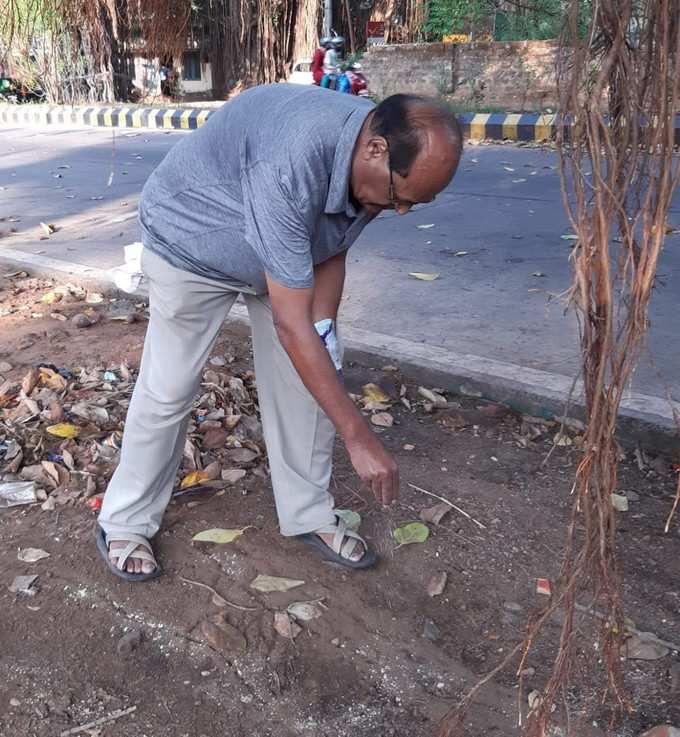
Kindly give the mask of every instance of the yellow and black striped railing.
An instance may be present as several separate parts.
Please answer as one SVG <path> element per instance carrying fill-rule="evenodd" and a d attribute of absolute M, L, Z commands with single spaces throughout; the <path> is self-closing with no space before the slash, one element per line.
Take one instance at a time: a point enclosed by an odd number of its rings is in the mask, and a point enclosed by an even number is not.
<path fill-rule="evenodd" d="M 190 108 L 158 108 L 131 106 L 93 107 L 79 107 L 21 104 L 0 104 L 0 124 L 8 125 L 17 124 L 58 125 L 82 125 L 106 127 L 175 129 L 191 130 L 200 127 L 213 111 L 212 109 Z"/>
<path fill-rule="evenodd" d="M 90 107 L 79 107 L 21 104 L 0 104 L 0 125 L 82 125 L 106 127 L 142 128 L 192 130 L 201 126 L 216 109 L 178 107 L 172 108 L 158 108 L 134 106 Z M 523 113 L 465 113 L 458 116 L 466 138 L 521 141 L 549 141 L 556 137 L 559 116 L 552 114 Z M 680 117 L 676 120 L 675 143 L 680 146 Z"/>
<path fill-rule="evenodd" d="M 523 113 L 502 113 L 480 114 L 468 113 L 458 115 L 465 137 L 480 140 L 484 139 L 522 141 L 549 141 L 555 139 L 560 121 L 560 116 L 553 114 Z M 676 117 L 675 130 L 675 144 L 680 146 L 680 117 Z M 563 118 L 561 124 L 568 128 L 568 120 Z M 565 133 L 568 138 L 568 129 Z"/>

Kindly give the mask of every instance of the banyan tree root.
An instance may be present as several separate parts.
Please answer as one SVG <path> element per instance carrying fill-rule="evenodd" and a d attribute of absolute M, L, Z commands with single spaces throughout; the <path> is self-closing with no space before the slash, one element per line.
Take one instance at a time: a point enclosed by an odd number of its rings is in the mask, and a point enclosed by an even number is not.
<path fill-rule="evenodd" d="M 586 420 L 582 451 L 571 493 L 572 502 L 561 569 L 550 604 L 528 621 L 526 637 L 494 672 L 477 684 L 446 716 L 440 726 L 439 737 L 462 733 L 462 719 L 478 690 L 501 668 L 519 660 L 518 674 L 548 619 L 560 608 L 563 617 L 550 677 L 522 726 L 525 737 L 545 737 L 553 720 L 569 724 L 566 694 L 573 685 L 577 659 L 590 653 L 591 674 L 601 704 L 608 709 L 612 725 L 629 705 L 623 688 L 620 650 L 625 629 L 620 596 L 620 575 L 615 542 L 616 519 L 610 496 L 616 491 L 618 451 L 615 434 L 620 403 L 641 353 L 649 323 L 649 304 L 655 284 L 657 264 L 667 230 L 667 214 L 680 174 L 674 148 L 674 123 L 680 96 L 680 0 L 601 0 L 586 4 L 578 0 L 568 0 L 559 65 L 560 110 L 557 137 L 564 204 L 578 240 L 572 255 L 574 281 L 567 298 L 577 314 L 580 331 L 582 389 Z M 586 600 L 600 612 L 597 648 L 574 624 L 580 601 Z"/>

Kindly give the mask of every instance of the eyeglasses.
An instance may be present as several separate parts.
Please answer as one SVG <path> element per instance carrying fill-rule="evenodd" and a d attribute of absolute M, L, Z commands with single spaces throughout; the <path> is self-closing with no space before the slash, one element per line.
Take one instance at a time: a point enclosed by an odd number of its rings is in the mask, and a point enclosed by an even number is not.
<path fill-rule="evenodd" d="M 416 203 L 398 199 L 396 193 L 394 181 L 394 171 L 391 164 L 391 158 L 389 144 L 387 150 L 387 158 L 389 177 L 389 191 L 388 189 L 389 206 L 403 214 L 411 210 L 411 209 Z"/>

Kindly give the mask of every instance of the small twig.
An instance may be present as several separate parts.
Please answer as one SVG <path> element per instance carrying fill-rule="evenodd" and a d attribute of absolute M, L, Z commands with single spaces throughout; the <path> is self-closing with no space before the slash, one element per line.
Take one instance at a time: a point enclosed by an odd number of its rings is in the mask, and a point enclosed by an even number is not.
<path fill-rule="evenodd" d="M 680 501 L 680 474 L 678 478 L 677 489 L 675 499 L 670 512 L 667 518 L 664 530 L 664 533 L 669 533 L 670 525 Z"/>
<path fill-rule="evenodd" d="M 452 507 L 455 510 L 470 520 L 480 528 L 486 530 L 486 526 L 474 518 L 462 509 L 443 497 L 410 483 L 407 483 L 409 487 L 415 490 L 438 499 Z"/>
<path fill-rule="evenodd" d="M 66 737 L 80 733 L 117 720 L 122 717 L 132 713 L 137 710 L 137 706 L 132 706 L 127 709 L 114 711 L 110 715 L 95 720 L 83 725 L 65 730 L 60 733 L 60 737 Z"/>
<path fill-rule="evenodd" d="M 259 611 L 259 607 L 247 607 L 233 603 L 227 600 L 213 588 L 207 584 L 180 576 L 180 580 L 209 590 L 213 595 L 217 597 L 227 605 L 232 607 L 241 611 Z"/>

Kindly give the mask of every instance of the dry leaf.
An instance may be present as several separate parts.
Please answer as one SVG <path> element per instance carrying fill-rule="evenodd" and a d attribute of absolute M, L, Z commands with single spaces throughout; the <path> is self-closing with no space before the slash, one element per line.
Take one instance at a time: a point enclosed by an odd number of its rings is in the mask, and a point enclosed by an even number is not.
<path fill-rule="evenodd" d="M 409 276 L 413 277 L 419 280 L 428 281 L 433 281 L 439 278 L 439 273 L 433 273 L 413 272 L 409 272 Z"/>
<path fill-rule="evenodd" d="M 60 423 L 46 427 L 47 432 L 58 437 L 70 439 L 77 437 L 79 433 L 79 428 L 73 424 L 67 423 Z"/>
<path fill-rule="evenodd" d="M 429 538 L 429 529 L 425 524 L 418 522 L 413 522 L 401 527 L 395 529 L 393 533 L 394 538 L 398 546 L 401 546 L 416 543 L 423 543 Z"/>
<path fill-rule="evenodd" d="M 287 612 L 295 619 L 301 621 L 310 621 L 322 616 L 322 611 L 316 602 L 294 602 L 287 607 Z"/>
<path fill-rule="evenodd" d="M 394 418 L 390 413 L 386 412 L 379 412 L 370 416 L 371 423 L 379 427 L 385 427 L 387 428 L 392 426 L 394 422 Z"/>
<path fill-rule="evenodd" d="M 24 393 L 29 396 L 37 384 L 39 377 L 39 372 L 35 368 L 31 368 L 23 378 L 21 386 Z"/>
<path fill-rule="evenodd" d="M 247 472 L 242 469 L 227 469 L 222 471 L 221 476 L 222 480 L 230 484 L 236 483 L 245 477 Z"/>
<path fill-rule="evenodd" d="M 39 382 L 41 386 L 45 386 L 56 391 L 61 391 L 67 388 L 67 380 L 57 372 L 45 367 L 41 367 L 39 370 Z"/>
<path fill-rule="evenodd" d="M 228 437 L 227 432 L 220 427 L 212 429 L 208 429 L 205 433 L 201 444 L 204 449 L 215 449 L 224 447 Z"/>
<path fill-rule="evenodd" d="M 36 548 L 26 548 L 21 550 L 20 550 L 17 556 L 18 560 L 28 563 L 32 563 L 51 556 L 50 554 L 44 550 Z"/>
<path fill-rule="evenodd" d="M 442 594 L 446 585 L 448 576 L 445 571 L 441 571 L 432 576 L 429 581 L 426 588 L 428 596 L 435 597 Z"/>
<path fill-rule="evenodd" d="M 299 587 L 306 582 L 299 580 L 291 579 L 283 577 L 270 576 L 265 574 L 259 574 L 250 584 L 251 588 L 264 593 L 277 592 L 285 592 L 293 588 Z"/>
<path fill-rule="evenodd" d="M 418 394 L 434 404 L 435 406 L 440 407 L 446 407 L 448 403 L 445 397 L 440 394 L 436 392 L 421 386 L 418 386 Z"/>
<path fill-rule="evenodd" d="M 192 471 L 183 478 L 180 485 L 180 489 L 185 489 L 201 484 L 202 482 L 210 480 L 209 475 L 204 471 Z"/>
<path fill-rule="evenodd" d="M 641 632 L 638 636 L 635 634 L 626 640 L 622 649 L 623 655 L 629 659 L 654 660 L 662 658 L 669 654 L 669 648 L 658 642 L 653 634 Z"/>
<path fill-rule="evenodd" d="M 215 461 L 206 466 L 203 472 L 206 474 L 209 481 L 213 481 L 219 479 L 221 475 L 222 466 L 219 461 Z"/>
<path fill-rule="evenodd" d="M 274 613 L 274 628 L 278 634 L 285 638 L 293 639 L 302 631 L 300 626 L 293 621 L 287 612 L 281 612 L 279 611 Z"/>
<path fill-rule="evenodd" d="M 421 510 L 419 517 L 425 522 L 435 525 L 439 525 L 444 516 L 450 512 L 452 508 L 449 504 L 442 502 L 432 507 Z"/>
<path fill-rule="evenodd" d="M 41 221 L 40 225 L 43 230 L 48 236 L 55 232 L 56 231 L 56 227 L 52 224 L 48 224 Z"/>
<path fill-rule="evenodd" d="M 258 453 L 247 448 L 231 448 L 226 451 L 226 454 L 230 461 L 237 463 L 248 463 L 253 461 L 258 457 Z"/>
<path fill-rule="evenodd" d="M 572 439 L 566 433 L 559 432 L 554 436 L 553 441 L 554 445 L 559 446 L 571 446 L 573 443 Z"/>
<path fill-rule="evenodd" d="M 433 223 L 429 223 L 431 224 L 422 224 L 417 226 L 418 229 L 425 230 L 435 227 L 435 224 Z"/>
<path fill-rule="evenodd" d="M 388 403 L 391 401 L 389 395 L 378 385 L 374 383 L 368 383 L 362 387 L 363 396 L 370 402 L 384 403 Z"/>
<path fill-rule="evenodd" d="M 220 544 L 226 544 L 232 542 L 242 535 L 250 526 L 245 527 L 236 529 L 229 529 L 215 528 L 202 531 L 193 536 L 192 540 L 199 542 L 210 542 Z"/>

